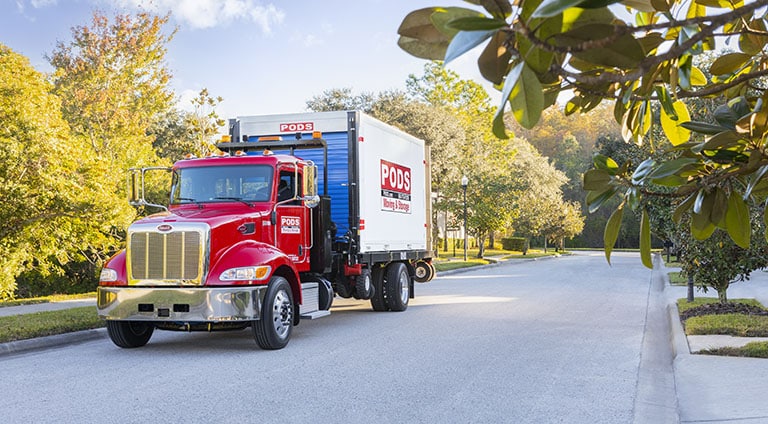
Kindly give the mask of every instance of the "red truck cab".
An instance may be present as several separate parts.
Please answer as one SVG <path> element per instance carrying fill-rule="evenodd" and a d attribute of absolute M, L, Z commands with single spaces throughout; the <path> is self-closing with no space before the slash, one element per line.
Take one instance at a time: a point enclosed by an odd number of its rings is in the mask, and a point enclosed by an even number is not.
<path fill-rule="evenodd" d="M 262 324 L 253 326 L 257 341 L 264 348 L 281 348 L 287 342 L 290 328 L 299 322 L 299 317 L 314 318 L 328 313 L 332 292 L 326 287 L 311 286 L 313 305 L 305 305 L 299 273 L 310 270 L 310 252 L 313 244 L 311 207 L 317 206 L 315 166 L 290 155 L 275 155 L 267 151 L 261 155 L 240 154 L 182 160 L 173 165 L 170 204 L 166 211 L 139 220 L 128 227 L 127 248 L 108 261 L 102 272 L 98 298 L 99 314 L 107 320 L 109 334 L 115 343 L 123 347 L 141 346 L 148 341 L 154 327 L 169 329 L 222 329 L 243 328 L 255 322 Z M 133 190 L 135 203 L 142 203 L 141 185 L 143 180 L 139 174 Z M 317 291 L 324 290 L 324 310 L 319 310 Z"/>

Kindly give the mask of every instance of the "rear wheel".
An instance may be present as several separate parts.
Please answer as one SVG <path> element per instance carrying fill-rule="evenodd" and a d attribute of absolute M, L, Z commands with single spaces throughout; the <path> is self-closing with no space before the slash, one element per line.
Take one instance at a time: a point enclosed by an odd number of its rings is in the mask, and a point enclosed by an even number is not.
<path fill-rule="evenodd" d="M 110 321 L 106 321 L 107 330 L 110 338 L 114 344 L 122 348 L 134 348 L 143 346 L 147 344 L 153 334 L 154 328 L 154 324 L 138 321 Z"/>
<path fill-rule="evenodd" d="M 363 269 L 360 275 L 356 276 L 355 283 L 355 297 L 359 299 L 371 299 L 375 289 L 372 282 L 372 276 L 371 272 L 367 269 Z"/>
<path fill-rule="evenodd" d="M 385 311 L 389 310 L 386 300 L 384 289 L 385 289 L 384 278 L 385 269 L 379 265 L 372 268 L 371 279 L 373 287 L 373 294 L 370 300 L 374 311 Z"/>
<path fill-rule="evenodd" d="M 253 322 L 252 326 L 255 339 L 258 345 L 263 349 L 271 350 L 280 349 L 286 346 L 289 342 L 293 326 L 294 304 L 290 285 L 284 277 L 274 276 L 270 281 L 263 304 L 263 308 L 261 312 L 261 319 Z"/>
<path fill-rule="evenodd" d="M 387 266 L 385 278 L 386 302 L 390 310 L 399 312 L 407 309 L 410 295 L 410 278 L 406 266 L 400 262 L 395 262 Z"/>

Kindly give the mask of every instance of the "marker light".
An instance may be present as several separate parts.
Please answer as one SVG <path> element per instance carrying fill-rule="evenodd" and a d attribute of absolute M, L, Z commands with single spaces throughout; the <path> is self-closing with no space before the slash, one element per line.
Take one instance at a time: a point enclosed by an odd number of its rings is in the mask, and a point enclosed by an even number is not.
<path fill-rule="evenodd" d="M 231 136 L 229 135 L 222 135 L 220 141 L 220 142 L 224 142 L 224 143 L 232 141 L 231 140 Z"/>
<path fill-rule="evenodd" d="M 318 131 L 316 131 L 312 133 L 313 140 L 314 139 L 321 139 L 322 137 L 322 133 Z"/>
<path fill-rule="evenodd" d="M 267 149 L 265 149 L 262 154 L 265 156 L 270 156 L 274 154 L 271 150 Z"/>
<path fill-rule="evenodd" d="M 263 137 L 258 137 L 257 141 L 259 142 L 266 141 L 282 141 L 282 137 L 280 136 L 261 136 Z"/>
<path fill-rule="evenodd" d="M 271 266 L 256 266 L 233 268 L 227 270 L 222 273 L 219 278 L 222 281 L 257 281 L 266 279 L 270 276 Z"/>
<path fill-rule="evenodd" d="M 112 269 L 107 268 L 103 268 L 101 271 L 99 279 L 100 282 L 116 282 L 118 279 L 117 271 Z"/>

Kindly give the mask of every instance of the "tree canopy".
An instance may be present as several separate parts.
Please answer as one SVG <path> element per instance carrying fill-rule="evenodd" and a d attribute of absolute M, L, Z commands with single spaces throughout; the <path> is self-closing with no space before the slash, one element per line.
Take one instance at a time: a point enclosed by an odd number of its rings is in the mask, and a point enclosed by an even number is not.
<path fill-rule="evenodd" d="M 768 186 L 763 179 L 768 170 L 768 154 L 765 141 L 768 130 L 768 107 L 764 107 L 766 87 L 759 79 L 768 73 L 763 49 L 768 40 L 764 10 L 768 0 L 751 1 L 683 0 L 618 1 L 564 0 L 467 0 L 483 10 L 459 7 L 437 7 L 415 10 L 405 17 L 399 29 L 399 46 L 415 56 L 449 62 L 477 46 L 486 44 L 477 62 L 482 75 L 501 89 L 503 99 L 491 126 L 498 137 L 508 137 L 504 123 L 505 107 L 522 127 L 533 128 L 544 110 L 554 105 L 561 94 L 572 93 L 564 113 L 589 112 L 606 100 L 612 103 L 614 119 L 621 124 L 623 139 L 640 143 L 647 141 L 656 113 L 663 133 L 672 145 L 661 149 L 673 151 L 680 157 L 664 162 L 620 163 L 600 155 L 583 178 L 590 209 L 597 209 L 616 196 L 621 200 L 605 230 L 606 258 L 616 239 L 624 208 L 637 208 L 641 216 L 640 241 L 643 263 L 650 266 L 650 220 L 643 199 L 649 196 L 666 196 L 680 199 L 675 218 L 690 214 L 690 231 L 696 239 L 706 239 L 719 227 L 741 248 L 750 246 L 749 204 L 763 204 Z M 708 121 L 693 121 L 685 99 L 719 97 L 719 104 Z M 725 40 L 733 50 L 716 58 L 706 69 L 698 67 L 694 58 L 717 47 Z M 653 185 L 671 188 L 655 192 Z"/>

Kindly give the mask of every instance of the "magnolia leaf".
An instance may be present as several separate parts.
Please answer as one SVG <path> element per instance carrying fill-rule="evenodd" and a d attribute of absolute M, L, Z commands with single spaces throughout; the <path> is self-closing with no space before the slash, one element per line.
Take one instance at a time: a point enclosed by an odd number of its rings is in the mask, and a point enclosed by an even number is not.
<path fill-rule="evenodd" d="M 543 18 L 557 15 L 569 8 L 577 6 L 585 0 L 543 0 L 532 14 L 532 18 Z"/>
<path fill-rule="evenodd" d="M 583 186 L 584 190 L 591 191 L 603 191 L 607 189 L 611 181 L 612 177 L 611 175 L 603 170 L 597 169 L 591 169 L 584 174 L 583 181 Z"/>
<path fill-rule="evenodd" d="M 601 154 L 593 154 L 593 163 L 596 168 L 606 171 L 611 175 L 616 175 L 619 168 L 618 164 L 611 158 Z"/>
<path fill-rule="evenodd" d="M 641 215 L 640 230 L 640 251 L 642 263 L 648 268 L 652 269 L 653 267 L 651 256 L 651 237 L 649 217 L 647 212 L 644 208 Z"/>
<path fill-rule="evenodd" d="M 752 55 L 744 53 L 728 53 L 718 57 L 712 64 L 710 67 L 710 73 L 713 75 L 724 75 L 733 74 L 745 65 L 752 57 Z"/>
<path fill-rule="evenodd" d="M 496 113 L 493 123 L 493 132 L 495 136 L 501 139 L 507 139 L 506 128 L 503 119 L 506 105 L 513 89 L 520 78 L 524 64 L 522 61 L 513 66 L 507 75 L 504 82 L 501 98 L 501 104 Z"/>
<path fill-rule="evenodd" d="M 544 108 L 544 98 L 542 86 L 534 72 L 524 62 L 517 66 L 522 66 L 521 72 L 509 95 L 509 101 L 512 113 L 515 118 L 520 125 L 527 129 L 533 128 L 538 121 Z M 511 82 L 505 80 L 505 88 Z"/>
<path fill-rule="evenodd" d="M 678 120 L 678 118 L 674 106 L 673 101 L 667 89 L 666 85 L 660 85 L 656 86 L 655 90 L 660 103 L 666 114 L 674 120 Z"/>
<path fill-rule="evenodd" d="M 673 145 L 673 146 L 677 146 L 686 142 L 690 139 L 690 130 L 680 125 L 682 123 L 690 120 L 690 116 L 687 107 L 684 102 L 679 100 L 673 103 L 673 106 L 677 116 L 677 120 L 666 113 L 662 107 L 661 114 L 661 122 L 662 128 L 666 136 Z"/>
<path fill-rule="evenodd" d="M 698 214 L 691 214 L 691 222 L 690 226 L 691 234 L 695 239 L 700 241 L 705 240 L 711 236 L 717 228 L 712 224 L 709 218 L 705 218 Z"/>
<path fill-rule="evenodd" d="M 437 42 L 431 43 L 409 37 L 401 36 L 398 40 L 398 45 L 401 49 L 415 57 L 430 60 L 442 60 L 444 57 L 449 43 L 448 38 L 441 42 Z"/>
<path fill-rule="evenodd" d="M 628 7 L 632 8 L 641 12 L 646 12 L 650 13 L 656 11 L 650 0 L 621 0 L 620 3 Z"/>
<path fill-rule="evenodd" d="M 617 240 L 623 215 L 623 203 L 613 212 L 606 224 L 604 232 L 604 243 L 605 255 L 608 262 L 610 265 L 610 256 Z"/>
<path fill-rule="evenodd" d="M 484 17 L 465 17 L 452 20 L 447 23 L 447 27 L 462 31 L 491 31 L 496 30 L 509 25 L 502 19 L 492 19 L 482 16 Z"/>
<path fill-rule="evenodd" d="M 653 7 L 657 10 L 663 12 L 669 12 L 670 10 L 670 6 L 668 0 L 650 0 Z"/>
<path fill-rule="evenodd" d="M 632 182 L 635 184 L 639 184 L 653 168 L 657 162 L 650 158 L 645 160 L 637 167 L 632 176 Z"/>
<path fill-rule="evenodd" d="M 510 16 L 512 12 L 512 8 L 511 3 L 507 0 L 481 0 L 477 1 L 472 1 L 472 3 L 480 5 L 494 17 L 498 19 L 504 19 Z"/>
<path fill-rule="evenodd" d="M 589 191 L 586 197 L 586 201 L 588 208 L 589 213 L 593 213 L 599 209 L 603 204 L 614 196 L 617 192 L 616 188 L 611 187 L 607 190 L 602 192 L 596 191 Z"/>
<path fill-rule="evenodd" d="M 685 167 L 691 164 L 698 162 L 698 160 L 694 158 L 679 158 L 673 160 L 662 163 L 648 175 L 647 179 L 654 179 L 666 177 L 672 175 L 681 171 Z"/>
<path fill-rule="evenodd" d="M 685 128 L 698 133 L 709 135 L 715 135 L 720 133 L 729 129 L 719 125 L 716 125 L 703 122 L 693 121 L 687 121 L 689 122 L 684 122 L 680 125 Z"/>
<path fill-rule="evenodd" d="M 650 54 L 656 50 L 665 40 L 661 34 L 653 32 L 648 34 L 643 37 L 637 39 L 641 46 L 642 46 L 643 50 L 646 55 Z"/>
<path fill-rule="evenodd" d="M 506 126 L 504 122 L 504 109 L 502 106 L 498 111 L 493 120 L 492 127 L 492 131 L 495 136 L 500 139 L 508 139 L 509 137 L 506 132 Z"/>
<path fill-rule="evenodd" d="M 449 26 L 450 22 L 465 17 L 484 17 L 484 14 L 475 10 L 458 7 L 435 7 L 433 12 L 430 17 L 430 20 L 433 26 L 439 31 L 451 39 L 458 33 L 458 30 Z"/>
<path fill-rule="evenodd" d="M 710 212 L 710 219 L 712 223 L 721 228 L 726 229 L 725 216 L 728 206 L 728 196 L 722 188 L 716 186 Z"/>
<path fill-rule="evenodd" d="M 758 169 L 752 176 L 748 184 L 744 194 L 744 199 L 748 198 L 751 194 L 756 185 L 762 180 L 768 170 L 768 165 L 764 165 Z"/>
<path fill-rule="evenodd" d="M 704 6 L 716 8 L 729 8 L 733 6 L 733 2 L 729 0 L 693 0 L 698 4 Z"/>
<path fill-rule="evenodd" d="M 449 45 L 445 54 L 444 63 L 447 64 L 463 54 L 477 46 L 495 34 L 497 31 L 493 30 L 491 31 L 461 31 L 456 34 Z"/>
<path fill-rule="evenodd" d="M 573 53 L 574 57 L 586 62 L 596 65 L 626 69 L 631 69 L 635 67 L 646 57 L 642 45 L 630 34 L 623 34 L 604 47 L 597 47 Z M 614 37 L 614 25 L 606 24 L 588 24 L 554 36 L 555 43 L 561 47 L 575 47 L 594 40 Z"/>
<path fill-rule="evenodd" d="M 679 224 L 683 214 L 689 210 L 693 205 L 697 197 L 697 193 L 693 193 L 676 207 L 674 211 L 672 217 L 674 223 Z"/>
<path fill-rule="evenodd" d="M 450 40 L 450 36 L 439 30 L 433 24 L 431 17 L 438 8 L 424 8 L 409 13 L 404 19 L 398 29 L 398 33 L 400 37 L 398 41 L 398 46 L 409 54 L 420 58 L 434 60 L 441 60 L 444 56 Z"/>
<path fill-rule="evenodd" d="M 725 131 L 713 136 L 709 138 L 702 146 L 701 150 L 716 150 L 716 149 L 732 147 L 738 144 L 738 142 L 742 140 L 742 137 L 735 131 Z"/>
<path fill-rule="evenodd" d="M 571 8 L 562 13 L 562 26 L 559 32 L 566 32 L 578 27 L 591 24 L 610 24 L 616 17 L 606 8 L 591 9 Z"/>
<path fill-rule="evenodd" d="M 765 207 L 764 209 L 763 218 L 764 228 L 766 228 L 767 229 L 764 234 L 767 242 L 768 240 L 768 207 Z"/>
<path fill-rule="evenodd" d="M 690 78 L 690 82 L 692 86 L 706 86 L 708 83 L 706 75 L 696 66 L 692 66 Z"/>
<path fill-rule="evenodd" d="M 725 224 L 729 235 L 736 244 L 744 249 L 748 249 L 750 244 L 751 226 L 748 207 L 740 195 L 734 191 L 728 198 L 728 205 L 725 217 Z"/>
<path fill-rule="evenodd" d="M 501 31 L 496 33 L 478 58 L 478 67 L 482 76 L 494 84 L 498 85 L 502 84 L 508 68 L 511 57 L 511 52 L 506 48 L 505 43 L 507 35 Z"/>

